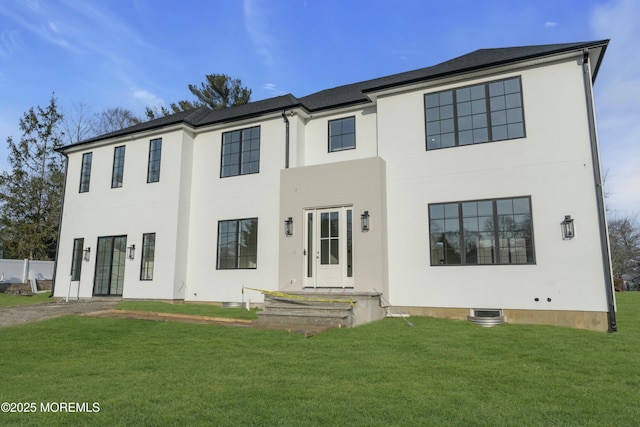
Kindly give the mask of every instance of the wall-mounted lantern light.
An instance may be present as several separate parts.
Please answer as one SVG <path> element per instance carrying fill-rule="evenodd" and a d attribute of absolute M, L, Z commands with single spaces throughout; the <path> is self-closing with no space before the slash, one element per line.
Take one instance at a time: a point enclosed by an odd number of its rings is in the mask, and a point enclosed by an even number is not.
<path fill-rule="evenodd" d="M 292 236 L 293 234 L 293 221 L 292 217 L 288 217 L 284 222 L 284 228 L 285 236 L 288 237 Z"/>
<path fill-rule="evenodd" d="M 84 261 L 87 261 L 87 263 L 90 259 L 90 247 L 86 247 L 88 248 L 85 248 L 83 252 L 84 252 Z"/>
<path fill-rule="evenodd" d="M 127 247 L 128 255 L 127 255 L 130 260 L 133 260 L 135 255 L 135 244 L 131 244 L 133 245 Z"/>
<path fill-rule="evenodd" d="M 365 210 L 361 216 L 361 231 L 364 232 L 368 232 L 369 230 L 370 225 L 369 220 L 369 212 Z"/>
<path fill-rule="evenodd" d="M 570 215 L 565 215 L 564 219 L 561 224 L 562 232 L 562 236 L 563 240 L 571 239 L 575 236 L 574 223 L 574 219 L 572 219 Z"/>

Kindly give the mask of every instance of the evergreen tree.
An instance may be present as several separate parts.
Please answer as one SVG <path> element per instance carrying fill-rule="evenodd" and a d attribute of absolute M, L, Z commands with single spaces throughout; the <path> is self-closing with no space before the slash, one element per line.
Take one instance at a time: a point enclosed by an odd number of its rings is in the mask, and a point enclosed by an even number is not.
<path fill-rule="evenodd" d="M 145 113 L 149 120 L 180 112 L 194 109 L 205 106 L 213 110 L 218 110 L 248 103 L 251 96 L 251 89 L 242 86 L 242 81 L 239 79 L 235 79 L 225 74 L 210 74 L 205 76 L 207 81 L 200 83 L 200 86 L 189 84 L 188 89 L 197 99 L 193 101 L 185 100 L 170 104 L 170 110 L 162 106 L 152 109 L 147 107 Z"/>
<path fill-rule="evenodd" d="M 49 260 L 55 257 L 56 244 L 64 181 L 63 162 L 60 154 L 56 153 L 55 149 L 61 146 L 62 134 L 59 129 L 63 118 L 58 109 L 56 98 L 52 95 L 48 106 L 29 109 L 20 120 L 21 140 L 16 143 L 11 136 L 6 139 L 10 153 L 9 158 L 10 170 L 0 173 L 0 227 L 2 231 L 1 239 L 5 258 L 23 258 Z"/>

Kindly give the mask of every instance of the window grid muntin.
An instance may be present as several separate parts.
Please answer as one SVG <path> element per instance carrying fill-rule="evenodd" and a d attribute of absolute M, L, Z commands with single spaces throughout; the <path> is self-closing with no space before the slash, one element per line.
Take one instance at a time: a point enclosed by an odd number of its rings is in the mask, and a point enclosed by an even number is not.
<path fill-rule="evenodd" d="M 425 94 L 426 149 L 429 150 L 525 137 L 525 130 L 521 78 L 517 77 L 499 80 L 432 93 Z"/>
<path fill-rule="evenodd" d="M 219 270 L 226 269 L 257 269 L 257 244 L 258 218 L 245 218 L 247 219 L 228 220 L 218 221 L 218 243 L 216 268 Z"/>
<path fill-rule="evenodd" d="M 155 253 L 156 233 L 145 233 L 143 235 L 142 250 L 141 263 L 140 280 L 153 280 L 153 276 L 155 260 Z"/>
<path fill-rule="evenodd" d="M 71 281 L 79 281 L 81 276 L 81 270 L 82 266 L 83 254 L 84 238 L 74 238 L 72 257 L 71 274 Z"/>
<path fill-rule="evenodd" d="M 223 133 L 222 137 L 221 160 L 221 168 L 220 177 L 226 177 L 250 174 L 259 173 L 260 147 L 260 140 L 261 130 L 259 125 L 254 127 L 247 128 Z"/>
<path fill-rule="evenodd" d="M 162 145 L 162 138 L 159 138 L 150 140 L 149 148 L 148 169 L 147 179 L 147 183 L 159 182 L 160 174 L 161 159 Z"/>
<path fill-rule="evenodd" d="M 521 197 L 429 204 L 430 265 L 505 265 L 518 264 L 523 265 L 535 263 L 534 237 L 532 218 L 531 200 L 529 196 L 519 196 Z M 475 221 L 477 230 L 470 230 Z M 476 251 L 472 251 L 474 242 Z M 479 248 L 485 249 L 479 252 Z"/>
<path fill-rule="evenodd" d="M 82 159 L 81 171 L 79 191 L 81 193 L 89 191 L 90 186 L 90 182 L 92 159 L 92 152 L 84 153 Z"/>
<path fill-rule="evenodd" d="M 114 148 L 114 157 L 112 175 L 112 179 L 111 188 L 118 188 L 122 187 L 123 183 L 124 162 L 125 156 L 125 146 L 119 146 Z"/>
<path fill-rule="evenodd" d="M 355 116 L 351 116 L 334 120 L 330 120 L 328 123 L 328 131 L 329 139 L 328 143 L 329 147 L 329 152 L 333 152 L 347 150 L 356 148 L 355 123 Z"/>

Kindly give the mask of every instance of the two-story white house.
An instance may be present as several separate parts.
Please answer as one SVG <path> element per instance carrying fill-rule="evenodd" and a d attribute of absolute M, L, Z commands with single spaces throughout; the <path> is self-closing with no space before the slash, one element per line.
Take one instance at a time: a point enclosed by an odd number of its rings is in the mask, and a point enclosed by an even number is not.
<path fill-rule="evenodd" d="M 90 298 L 95 296 L 212 302 L 239 301 L 244 287 L 285 292 L 379 293 L 400 312 L 462 319 L 489 311 L 516 323 L 545 323 L 608 331 L 617 329 L 598 153 L 592 87 L 608 43 L 604 41 L 479 50 L 434 66 L 330 89 L 299 98 L 286 95 L 213 112 L 204 107 L 155 120 L 61 148 L 68 161 L 55 279 L 55 296 Z M 254 293 L 251 301 L 260 302 L 260 294 Z"/>

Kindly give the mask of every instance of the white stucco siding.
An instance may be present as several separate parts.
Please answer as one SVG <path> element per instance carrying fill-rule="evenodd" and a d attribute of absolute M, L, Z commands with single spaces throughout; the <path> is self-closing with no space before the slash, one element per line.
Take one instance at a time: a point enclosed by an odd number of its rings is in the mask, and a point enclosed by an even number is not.
<path fill-rule="evenodd" d="M 583 83 L 580 64 L 574 60 L 538 68 L 525 69 L 508 74 L 378 99 L 378 112 L 380 155 L 387 162 L 388 196 L 389 287 L 391 303 L 395 305 L 438 307 L 458 307 L 606 311 L 603 273 Z M 492 265 L 430 266 L 428 203 L 531 196 L 535 257 L 535 265 Z M 521 75 L 526 131 L 526 138 L 429 151 L 425 151 L 424 94 L 490 80 Z M 575 218 L 576 238 L 562 241 L 559 227 L 565 214 Z"/>
<path fill-rule="evenodd" d="M 305 166 L 368 158 L 377 156 L 376 119 L 376 108 L 368 105 L 349 112 L 343 112 L 338 114 L 322 115 L 318 117 L 312 117 L 305 126 L 304 141 L 304 163 L 297 166 Z M 355 116 L 356 134 L 356 148 L 333 152 L 329 152 L 329 121 Z"/>
<path fill-rule="evenodd" d="M 204 133 L 197 136 L 194 144 L 193 167 L 193 180 L 191 197 L 188 271 L 186 300 L 197 301 L 240 301 L 242 297 L 242 286 L 273 290 L 277 289 L 278 261 L 278 234 L 282 227 L 279 215 L 279 182 L 280 170 L 284 167 L 285 145 L 285 124 L 281 116 L 258 122 Z M 258 218 L 257 269 L 217 270 L 218 221 L 246 219 Z M 222 136 L 224 132 L 260 125 L 260 173 L 220 178 Z M 262 301 L 261 294 L 255 293 L 248 298 L 254 301 Z"/>
<path fill-rule="evenodd" d="M 136 244 L 135 259 L 126 261 L 123 298 L 144 298 L 175 299 L 174 288 L 176 261 L 176 243 L 178 232 L 179 194 L 184 179 L 180 166 L 183 155 L 183 132 L 177 131 L 122 141 L 69 153 L 69 161 L 56 281 L 56 296 L 65 296 L 68 291 L 73 243 L 74 238 L 84 238 L 84 248 L 91 248 L 90 261 L 82 263 L 79 297 L 92 297 L 98 237 L 127 235 L 127 246 Z M 167 260 L 155 263 L 153 280 L 140 281 L 140 274 L 143 233 L 156 233 L 155 260 Z M 163 138 L 160 177 L 160 182 L 147 183 L 149 140 L 159 137 Z M 121 188 L 111 188 L 114 147 L 126 146 L 124 167 L 123 184 Z M 78 193 L 82 156 L 85 152 L 92 152 L 92 161 L 90 191 L 83 193 Z M 71 295 L 78 295 L 77 282 L 73 282 Z"/>

